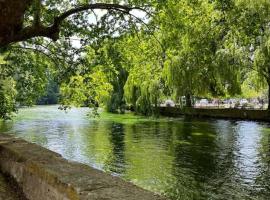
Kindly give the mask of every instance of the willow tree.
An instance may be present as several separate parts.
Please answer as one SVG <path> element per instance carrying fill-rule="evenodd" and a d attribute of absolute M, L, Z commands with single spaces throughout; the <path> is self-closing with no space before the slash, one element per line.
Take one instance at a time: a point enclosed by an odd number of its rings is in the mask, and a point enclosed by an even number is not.
<path fill-rule="evenodd" d="M 239 59 L 235 59 L 232 55 L 236 53 L 235 48 L 228 43 L 229 37 L 229 28 L 225 23 L 223 7 L 219 8 L 219 1 L 208 1 L 202 0 L 194 1 L 183 0 L 176 2 L 169 0 L 160 15 L 161 27 L 163 34 L 163 41 L 167 47 L 166 56 L 167 54 L 165 73 L 168 85 L 173 88 L 177 98 L 184 96 L 186 97 L 186 107 L 192 107 L 192 96 L 223 96 L 227 93 L 233 94 L 240 92 L 238 72 L 240 64 Z"/>
<path fill-rule="evenodd" d="M 192 96 L 201 95 L 206 95 L 208 87 L 207 81 L 209 73 L 209 67 L 213 59 L 213 51 L 215 51 L 215 34 L 212 30 L 213 21 L 217 17 L 217 13 L 215 13 L 212 4 L 205 1 L 192 1 L 182 0 L 178 2 L 169 1 L 167 6 L 161 14 L 162 27 L 164 38 L 168 46 L 166 55 L 167 55 L 165 74 L 167 78 L 167 84 L 174 88 L 176 97 L 186 96 L 186 107 L 192 107 Z"/>
<path fill-rule="evenodd" d="M 103 106 L 107 111 L 115 113 L 120 111 L 122 114 L 125 110 L 124 88 L 128 75 L 128 71 L 126 66 L 126 62 L 124 53 L 123 53 L 125 37 L 114 37 L 116 38 L 107 39 L 97 45 L 88 46 L 86 55 L 82 57 L 85 61 L 81 66 L 77 68 L 76 75 L 82 77 L 78 80 L 86 79 L 77 86 L 73 84 L 75 86 L 69 86 L 76 90 L 79 89 L 82 94 L 85 97 L 89 100 L 93 98 L 92 100 L 96 105 Z M 83 98 L 80 98 L 77 94 L 78 98 L 75 98 L 75 91 L 70 90 L 70 93 L 66 90 L 62 90 L 62 92 L 65 91 L 63 96 L 65 98 L 63 103 L 75 105 L 74 104 L 75 101 L 77 105 L 83 105 L 87 99 Z M 103 97 L 107 93 L 107 98 L 96 98 L 96 94 L 100 94 L 103 90 Z M 82 90 L 79 88 L 85 87 L 81 84 L 85 84 L 88 89 Z M 96 76 L 100 76 L 100 84 L 97 84 L 98 77 Z M 74 97 L 68 98 L 67 92 Z M 93 76 L 96 77 L 94 80 Z"/>
<path fill-rule="evenodd" d="M 270 18 L 270 3 L 268 2 L 264 2 L 264 4 L 263 4 L 258 7 L 254 6 L 259 16 L 257 19 L 259 24 L 260 24 L 260 27 L 258 31 L 261 34 L 255 35 L 257 41 L 254 45 L 254 47 L 255 45 L 253 71 L 254 70 L 258 73 L 258 77 L 259 81 L 260 82 L 262 87 L 267 84 L 268 90 L 268 109 L 270 112 L 270 30 L 269 26 Z"/>
<path fill-rule="evenodd" d="M 110 84 L 113 86 L 113 90 L 109 99 L 106 106 L 107 111 L 115 113 L 120 111 L 121 113 L 125 112 L 125 108 L 126 104 L 124 96 L 124 86 L 127 80 L 128 76 L 128 71 L 126 66 L 126 62 L 124 54 L 123 54 L 125 46 L 125 36 L 121 37 L 117 37 L 105 40 L 102 44 L 99 44 L 96 50 L 96 57 L 93 58 L 97 61 L 106 75 Z"/>
<path fill-rule="evenodd" d="M 125 43 L 128 44 L 126 48 L 122 49 L 126 59 L 125 65 L 129 73 L 127 81 L 124 88 L 125 93 L 125 97 L 128 103 L 132 105 L 135 109 L 135 111 L 146 115 L 157 114 L 158 110 L 157 109 L 161 102 L 163 94 L 164 88 L 164 80 L 162 79 L 163 61 L 163 52 L 158 41 L 154 38 L 140 33 L 140 37 L 128 37 Z"/>
<path fill-rule="evenodd" d="M 269 31 L 268 29 L 268 33 L 264 33 L 264 37 L 263 35 L 260 39 L 260 43 L 261 43 L 257 48 L 255 52 L 254 69 L 257 72 L 260 85 L 261 85 L 261 87 L 264 87 L 266 84 L 268 88 L 268 110 L 270 110 L 270 38 Z"/>
<path fill-rule="evenodd" d="M 262 0 L 253 1 L 243 0 L 238 0 L 235 4 L 234 12 L 232 14 L 234 25 L 234 36 L 240 48 L 244 50 L 245 54 L 245 58 L 242 59 L 247 63 L 243 67 L 243 68 L 247 75 L 243 75 L 246 80 L 248 74 L 253 73 L 253 76 L 257 75 L 257 79 L 253 78 L 254 82 L 253 84 L 258 86 L 262 89 L 268 86 L 268 102 L 270 102 L 270 59 L 269 60 L 270 53 L 269 49 L 270 47 L 270 30 L 269 26 L 270 18 L 270 2 Z M 268 110 L 270 110 L 270 103 L 268 105 Z"/>

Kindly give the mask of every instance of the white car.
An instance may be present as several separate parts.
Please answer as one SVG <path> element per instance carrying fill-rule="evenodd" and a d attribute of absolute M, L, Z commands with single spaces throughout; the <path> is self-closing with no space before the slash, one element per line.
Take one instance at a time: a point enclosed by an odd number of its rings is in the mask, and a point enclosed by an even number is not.
<path fill-rule="evenodd" d="M 209 103 L 207 99 L 201 99 L 200 101 L 200 105 L 207 105 Z"/>

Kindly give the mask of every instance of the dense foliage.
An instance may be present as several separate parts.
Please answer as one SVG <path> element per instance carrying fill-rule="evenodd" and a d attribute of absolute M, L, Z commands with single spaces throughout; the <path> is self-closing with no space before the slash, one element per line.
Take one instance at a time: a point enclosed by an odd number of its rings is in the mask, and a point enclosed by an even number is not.
<path fill-rule="evenodd" d="M 112 7 L 102 7 L 102 11 L 94 9 L 83 9 L 61 19 L 61 28 L 57 33 L 57 42 L 51 41 L 48 36 L 27 39 L 23 42 L 17 43 L 1 48 L 0 65 L 1 63 L 0 98 L 1 108 L 0 117 L 8 118 L 9 114 L 15 111 L 17 105 L 34 105 L 37 101 L 41 103 L 58 102 L 66 106 L 75 106 L 104 107 L 111 112 L 123 112 L 128 107 L 144 115 L 157 114 L 159 105 L 167 99 L 172 99 L 177 103 L 190 107 L 196 97 L 207 97 L 221 98 L 238 97 L 255 98 L 261 96 L 263 91 L 270 87 L 270 40 L 269 15 L 270 5 L 269 1 L 260 0 L 255 2 L 246 0 L 209 0 L 167 0 L 165 1 L 105 1 Z M 24 24 L 29 26 L 33 24 L 35 19 L 31 16 L 38 14 L 39 23 L 49 26 L 57 16 L 75 7 L 90 5 L 88 1 L 41 1 L 42 5 L 34 4 L 26 11 Z M 135 7 L 145 11 L 132 12 L 116 6 L 124 4 L 129 7 Z"/>

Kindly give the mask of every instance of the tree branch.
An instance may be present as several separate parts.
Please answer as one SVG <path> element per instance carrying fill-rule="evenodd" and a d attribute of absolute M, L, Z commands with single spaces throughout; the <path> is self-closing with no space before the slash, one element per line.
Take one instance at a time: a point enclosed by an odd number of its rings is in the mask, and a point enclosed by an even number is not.
<path fill-rule="evenodd" d="M 54 24 L 57 25 L 58 25 L 64 20 L 68 17 L 72 15 L 83 11 L 90 10 L 98 9 L 111 10 L 117 10 L 121 11 L 130 12 L 131 10 L 138 9 L 142 10 L 141 8 L 137 7 L 131 7 L 123 5 L 115 4 L 100 3 L 96 3 L 96 4 L 83 5 L 79 7 L 71 9 L 63 13 L 59 16 L 55 18 Z"/>
<path fill-rule="evenodd" d="M 141 19 L 134 15 L 129 12 L 125 11 L 121 11 L 124 13 L 131 16 L 132 17 L 138 22 L 142 23 L 148 30 L 151 30 L 150 26 L 145 22 Z M 154 34 L 154 33 L 153 31 L 152 35 L 156 41 L 157 41 L 163 52 L 165 52 L 165 48 L 163 46 L 161 42 Z M 115 10 L 120 11 L 119 9 L 115 9 Z M 158 28 L 156 25 L 155 28 Z"/>
<path fill-rule="evenodd" d="M 138 7 L 130 7 L 125 5 L 115 4 L 101 3 L 97 3 L 95 4 L 89 4 L 80 6 L 69 10 L 61 14 L 57 17 L 54 18 L 54 23 L 50 26 L 44 26 L 40 24 L 39 23 L 37 27 L 35 21 L 40 20 L 40 11 L 37 10 L 33 26 L 26 27 L 24 28 L 14 35 L 7 36 L 7 37 L 1 40 L 0 41 L 0 47 L 3 46 L 16 42 L 24 41 L 28 39 L 41 36 L 42 37 L 46 37 L 51 39 L 55 41 L 59 39 L 60 28 L 61 24 L 65 19 L 74 14 L 85 11 L 90 10 L 100 9 L 109 10 L 114 10 L 125 13 L 125 14 L 129 14 L 130 11 L 135 9 L 140 10 L 147 12 L 147 11 L 142 8 Z M 37 0 L 38 3 L 41 0 Z"/>
<path fill-rule="evenodd" d="M 39 26 L 40 24 L 40 19 L 41 15 L 40 17 L 41 11 L 41 0 L 35 0 L 34 5 L 34 17 L 33 26 Z"/>

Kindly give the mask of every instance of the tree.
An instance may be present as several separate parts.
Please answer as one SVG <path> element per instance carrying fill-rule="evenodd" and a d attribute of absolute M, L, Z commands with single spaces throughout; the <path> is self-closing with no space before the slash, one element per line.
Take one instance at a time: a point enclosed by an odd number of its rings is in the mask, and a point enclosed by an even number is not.
<path fill-rule="evenodd" d="M 87 106 L 96 108 L 103 105 L 106 105 L 112 91 L 112 87 L 108 81 L 106 76 L 103 72 L 101 67 L 97 66 L 96 68 L 92 70 L 89 74 L 80 75 L 80 74 L 70 77 L 69 81 L 61 84 L 60 91 L 61 97 L 60 102 L 66 107 L 70 105 L 79 107 L 80 106 Z"/>
<path fill-rule="evenodd" d="M 234 94 L 240 92 L 240 87 L 237 79 L 238 63 L 231 56 L 233 49 L 226 44 L 227 36 L 228 32 L 223 22 L 223 11 L 219 10 L 215 2 L 201 0 L 193 1 L 181 0 L 176 3 L 173 1 L 168 1 L 167 5 L 160 14 L 162 37 L 163 43 L 166 43 L 166 53 L 165 72 L 167 83 L 174 91 L 177 101 L 181 96 L 185 96 L 187 108 L 192 106 L 192 96 L 223 96 L 227 93 Z"/>
<path fill-rule="evenodd" d="M 50 70 L 51 63 L 39 54 L 34 54 L 33 52 L 29 52 L 19 49 L 12 52 L 6 57 L 10 71 L 9 77 L 10 75 L 16 82 L 16 89 L 18 93 L 16 97 L 16 101 L 21 105 L 30 106 L 36 103 L 36 101 L 44 92 L 46 88 L 46 85 L 48 81 L 48 77 L 47 76 Z"/>
<path fill-rule="evenodd" d="M 37 104 L 40 105 L 47 105 L 58 104 L 59 102 L 59 87 L 58 83 L 54 80 L 55 78 L 56 77 L 51 77 L 50 73 L 49 75 L 48 82 L 46 86 L 46 90 L 44 94 L 37 100 Z"/>
<path fill-rule="evenodd" d="M 105 38 L 123 34 L 124 31 L 137 25 L 140 19 L 132 13 L 132 10 L 140 10 L 148 13 L 150 7 L 144 5 L 144 1 L 103 1 L 99 3 L 93 3 L 87 0 L 77 0 L 73 1 L 65 0 L 12 0 L 10 1 L 4 0 L 0 2 L 0 53 L 7 52 L 10 65 L 12 62 L 12 70 L 8 76 L 15 77 L 16 87 L 19 91 L 16 100 L 22 104 L 29 105 L 33 104 L 40 95 L 45 90 L 48 79 L 46 79 L 47 72 L 40 70 L 42 65 L 46 68 L 48 63 L 52 64 L 55 72 L 58 84 L 63 83 L 67 83 L 71 77 L 77 76 L 77 68 L 83 65 L 82 55 L 86 52 L 86 46 L 99 44 Z M 33 62 L 33 58 L 42 62 Z M 77 43 L 77 47 L 74 47 L 74 43 Z M 32 69 L 36 65 L 37 69 Z M 27 67 L 31 68 L 28 71 Z"/>
<path fill-rule="evenodd" d="M 264 35 L 260 37 L 260 44 L 257 48 L 255 52 L 254 66 L 254 70 L 258 73 L 258 77 L 260 81 L 260 85 L 262 85 L 262 87 L 266 85 L 268 86 L 268 109 L 270 112 L 270 37 L 269 32 L 270 30 L 266 30 L 266 34 L 265 32 Z"/>
<path fill-rule="evenodd" d="M 158 108 L 164 95 L 164 87 L 165 89 L 164 80 L 162 74 L 164 62 L 163 57 L 163 49 L 155 38 L 141 32 L 137 35 L 140 37 L 135 36 L 127 37 L 125 42 L 123 44 L 127 47 L 123 49 L 123 54 L 125 55 L 126 65 L 125 65 L 129 73 L 127 81 L 124 88 L 125 93 L 125 97 L 128 103 L 134 107 L 136 112 L 146 115 L 158 114 Z"/>
<path fill-rule="evenodd" d="M 256 71 L 251 71 L 245 75 L 246 79 L 242 82 L 241 89 L 242 92 L 241 97 L 247 98 L 249 99 L 256 98 L 260 98 L 264 96 L 266 92 L 267 88 L 267 87 L 262 85 L 261 81 L 258 80 L 258 75 Z"/>
<path fill-rule="evenodd" d="M 232 27 L 234 24 L 233 33 L 235 40 L 238 45 L 238 49 L 242 49 L 246 55 L 242 59 L 245 63 L 242 68 L 245 74 L 243 79 L 246 79 L 248 74 L 252 73 L 257 76 L 256 85 L 263 89 L 267 86 L 268 88 L 268 102 L 270 102 L 270 61 L 269 59 L 270 53 L 269 48 L 270 42 L 270 31 L 269 27 L 270 17 L 270 2 L 262 0 L 254 1 L 239 0 L 234 6 L 234 12 L 232 12 L 232 16 L 234 19 L 231 23 Z M 268 110 L 270 110 L 270 103 L 268 105 Z"/>
<path fill-rule="evenodd" d="M 98 48 L 95 60 L 98 60 L 98 64 L 103 67 L 102 69 L 106 75 L 110 84 L 112 85 L 113 89 L 111 96 L 108 101 L 106 107 L 107 111 L 112 112 L 116 112 L 120 111 L 121 113 L 125 112 L 125 108 L 126 104 L 124 97 L 124 86 L 127 80 L 129 74 L 127 68 L 125 68 L 125 63 L 126 63 L 124 55 L 123 56 L 124 40 L 125 36 L 119 37 L 105 40 Z"/>
<path fill-rule="evenodd" d="M 0 2 L 0 22 L 1 20 L 0 29 L 0 47 L 3 47 L 12 43 L 23 41 L 36 37 L 45 37 L 53 40 L 54 41 L 58 40 L 60 36 L 60 32 L 75 24 L 79 30 L 82 25 L 84 28 L 87 23 L 87 16 L 83 14 L 91 12 L 95 14 L 94 10 L 107 10 L 109 16 L 117 16 L 123 19 L 123 15 L 130 15 L 130 11 L 136 9 L 144 10 L 143 7 L 132 7 L 133 4 L 129 1 L 123 3 L 129 3 L 125 5 L 115 3 L 118 1 L 113 1 L 114 3 L 91 3 L 87 0 L 78 0 L 74 1 L 64 0 L 24 0 L 5 0 Z M 70 20 L 68 21 L 69 25 L 65 21 L 68 17 L 77 15 L 74 19 L 74 23 Z M 99 22 L 104 24 L 106 20 L 104 18 Z M 117 15 L 120 13 L 121 16 Z"/>
<path fill-rule="evenodd" d="M 5 62 L 5 71 L 1 72 L 2 80 L 15 81 L 14 86 L 17 93 L 16 102 L 25 105 L 31 105 L 42 95 L 47 88 L 50 76 L 55 77 L 55 82 L 61 86 L 62 103 L 69 105 L 105 105 L 110 112 L 121 111 L 126 103 L 131 104 L 138 113 L 149 114 L 156 113 L 158 106 L 166 96 L 174 96 L 175 100 L 179 100 L 182 95 L 186 97 L 187 106 L 192 107 L 192 97 L 216 97 L 241 94 L 241 83 L 244 92 L 249 91 L 250 81 L 254 79 L 248 79 L 251 74 L 258 74 L 261 85 L 270 85 L 269 36 L 269 3 L 262 0 L 248 4 L 248 0 L 215 0 L 211 1 L 203 0 L 190 1 L 186 0 L 147 1 L 142 0 L 110 1 L 104 1 L 97 3 L 81 0 L 70 1 L 66 0 L 3 0 L 0 4 L 0 40 L 1 54 Z M 144 11 L 148 20 L 144 21 L 133 13 L 132 10 Z M 157 15 L 149 16 L 155 11 Z M 2 95 L 2 99 L 10 99 Z M 11 105 L 15 105 L 15 101 Z"/>
<path fill-rule="evenodd" d="M 0 67 L 1 65 L 0 74 L 0 94 L 1 92 L 0 99 L 1 103 L 0 118 L 7 119 L 11 116 L 12 112 L 16 111 L 19 105 L 30 106 L 36 103 L 37 99 L 44 94 L 45 89 L 47 84 L 49 80 L 47 75 L 52 72 L 52 67 L 51 60 L 42 54 L 36 54 L 30 51 L 30 52 L 25 49 L 20 48 L 16 48 L 11 51 L 9 51 L 1 56 Z"/>

